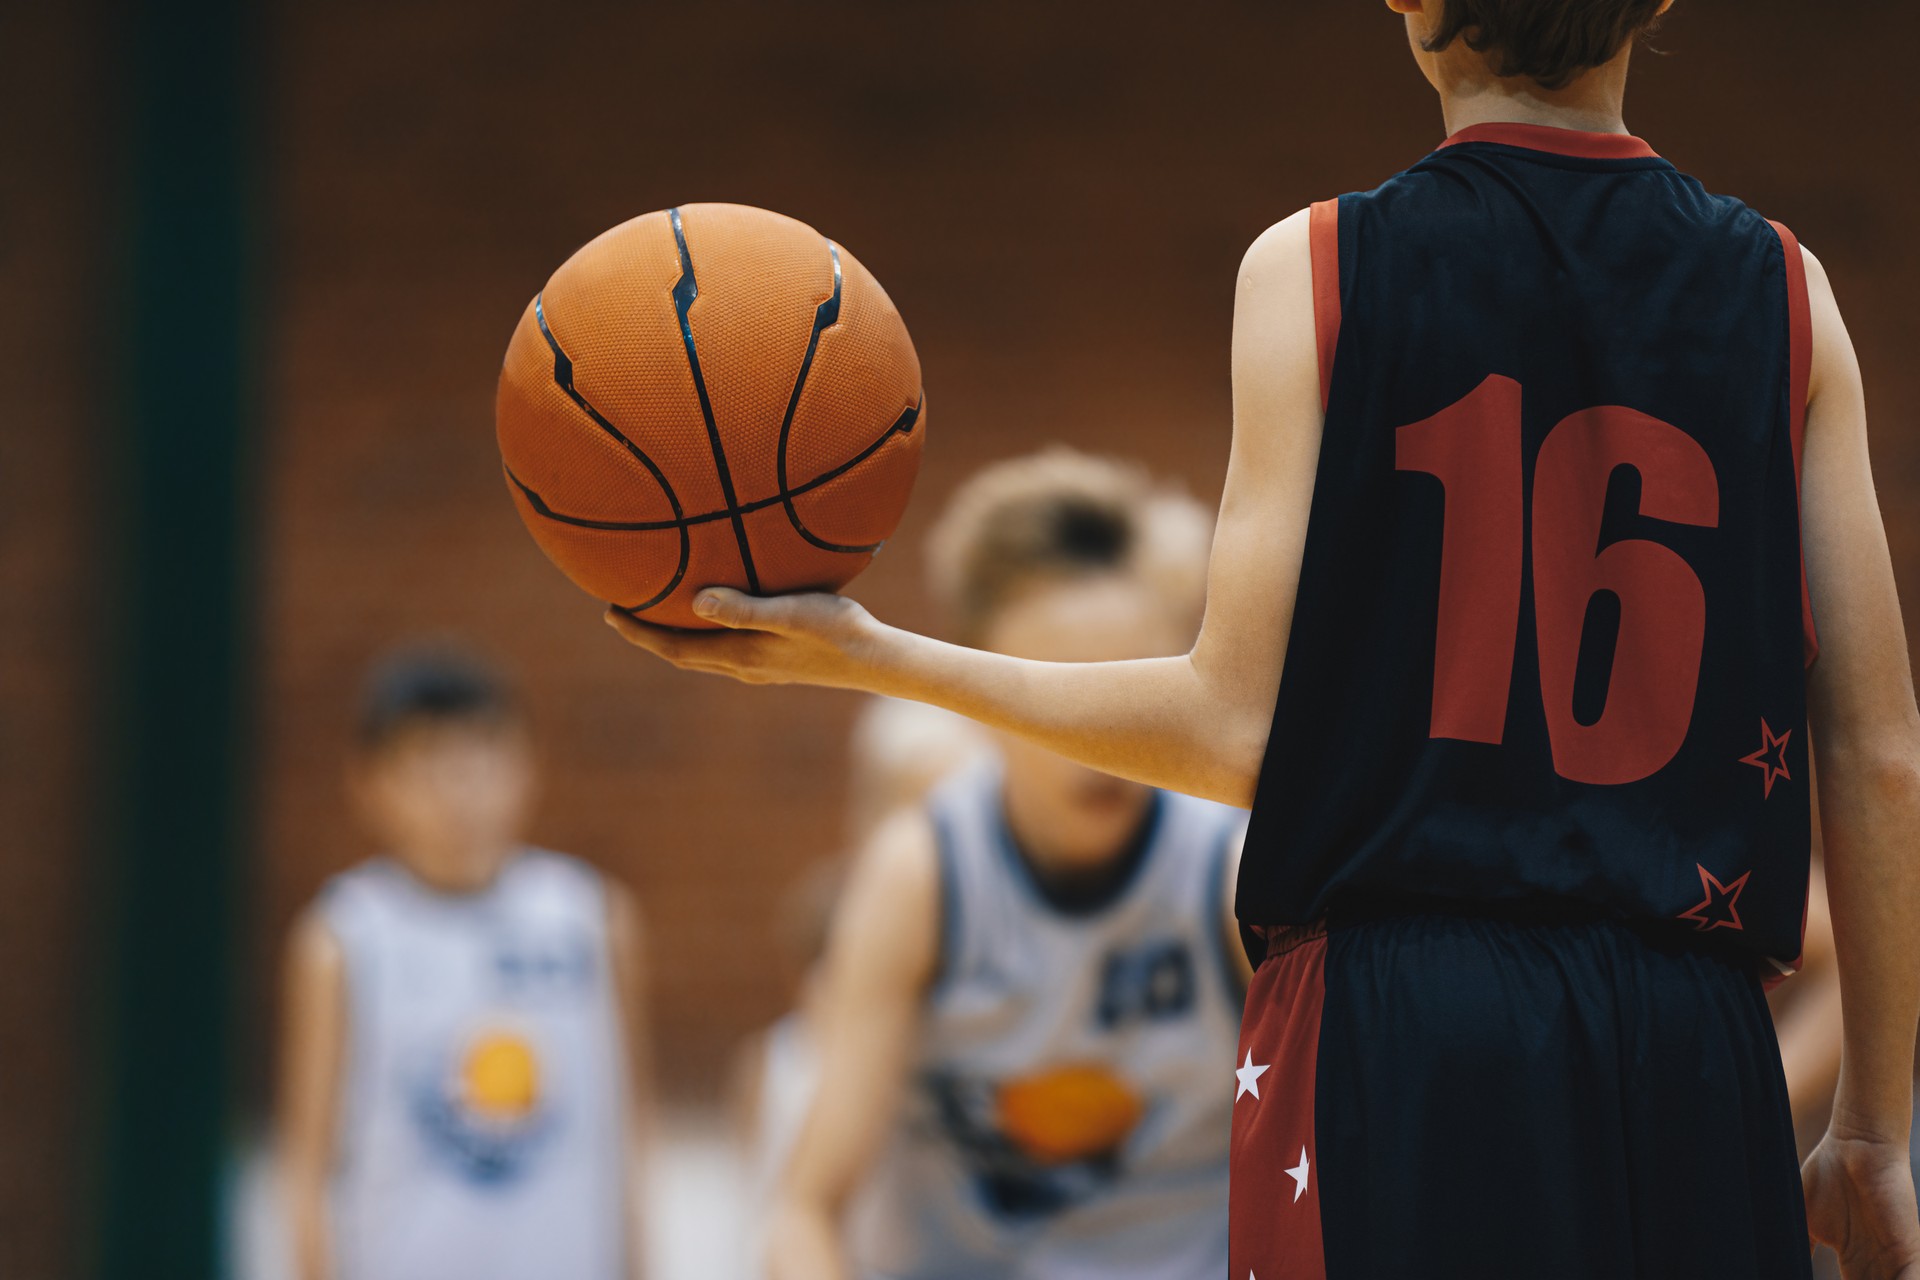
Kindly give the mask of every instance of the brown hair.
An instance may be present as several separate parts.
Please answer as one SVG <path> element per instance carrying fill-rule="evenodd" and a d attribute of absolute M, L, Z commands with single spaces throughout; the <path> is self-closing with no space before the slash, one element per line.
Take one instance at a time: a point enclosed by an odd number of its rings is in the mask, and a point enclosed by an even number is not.
<path fill-rule="evenodd" d="M 486 660 L 456 645 L 442 643 L 398 649 L 380 660 L 369 675 L 362 694 L 355 744 L 363 751 L 374 752 L 389 744 L 403 729 L 418 725 L 462 725 L 487 730 L 521 725 L 523 715 L 516 692 L 506 678 Z"/>
<path fill-rule="evenodd" d="M 1442 51 L 1457 38 L 1464 38 L 1469 48 L 1486 56 L 1494 74 L 1503 77 L 1528 76 L 1548 90 L 1563 88 L 1581 73 L 1609 62 L 1627 42 L 1655 27 L 1664 0 L 1446 0 L 1438 27 L 1423 45 L 1430 52 Z"/>
<path fill-rule="evenodd" d="M 1112 573 L 1134 576 L 1163 594 L 1172 608 L 1190 611 L 1196 623 L 1204 599 L 1206 564 L 1212 529 L 1208 512 L 1184 492 L 1158 484 L 1138 465 L 1058 447 L 991 465 L 966 481 L 955 494 L 929 538 L 929 576 L 934 593 L 964 643 L 977 643 L 999 609 L 1036 582 L 1074 580 Z"/>

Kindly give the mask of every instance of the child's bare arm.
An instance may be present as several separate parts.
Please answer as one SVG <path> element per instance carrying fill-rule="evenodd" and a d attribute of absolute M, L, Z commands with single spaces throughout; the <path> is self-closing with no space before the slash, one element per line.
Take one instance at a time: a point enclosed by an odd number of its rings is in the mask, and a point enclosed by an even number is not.
<path fill-rule="evenodd" d="M 937 964 L 941 914 L 938 864 L 930 822 L 918 810 L 904 812 L 878 829 L 851 880 L 835 920 L 825 964 L 825 985 L 817 1034 L 820 1051 L 819 1084 L 778 1191 L 768 1234 L 768 1265 L 773 1280 L 846 1280 L 851 1275 L 842 1246 L 841 1223 L 848 1201 L 869 1168 L 894 1120 L 901 1092 L 909 1074 L 922 1001 Z"/>
<path fill-rule="evenodd" d="M 1247 254 L 1238 284 L 1233 343 L 1234 427 L 1232 452 L 1212 553 L 1206 621 L 1191 653 L 1183 657 L 1097 664 L 1038 663 L 944 644 L 880 624 L 850 600 L 815 593 L 763 599 L 721 589 L 703 595 L 711 619 L 732 630 L 717 634 L 668 631 L 610 613 L 608 619 L 628 640 L 683 668 L 720 673 L 752 683 L 806 683 L 867 690 L 941 705 L 1113 774 L 1232 803 L 1249 805 L 1257 780 L 1292 615 L 1312 493 L 1322 417 L 1307 214 L 1298 214 L 1266 232 Z"/>
<path fill-rule="evenodd" d="M 1814 353 L 1803 474 L 1803 541 L 1815 615 L 1822 624 L 1822 652 L 1809 684 L 1812 737 L 1816 751 L 1828 889 L 1844 1004 L 1844 1055 L 1831 1128 L 1806 1169 L 1810 1220 L 1815 1235 L 1837 1245 L 1850 1275 L 1920 1275 L 1920 1231 L 1907 1161 L 1916 1019 L 1920 1014 L 1920 864 L 1912 848 L 1920 825 L 1920 712 L 1916 712 L 1907 643 L 1868 456 L 1864 397 L 1858 363 L 1823 269 L 1807 254 L 1814 323 Z"/>
<path fill-rule="evenodd" d="M 346 1034 L 346 995 L 344 958 L 338 942 L 318 917 L 310 913 L 296 922 L 289 940 L 283 1009 L 277 1127 L 280 1181 L 296 1280 L 333 1280 L 328 1190 L 334 1162 L 334 1144 Z"/>

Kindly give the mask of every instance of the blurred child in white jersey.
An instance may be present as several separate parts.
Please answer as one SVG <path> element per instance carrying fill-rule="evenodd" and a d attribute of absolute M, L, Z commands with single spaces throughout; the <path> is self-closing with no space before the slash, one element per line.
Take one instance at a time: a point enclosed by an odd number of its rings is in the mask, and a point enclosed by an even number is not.
<path fill-rule="evenodd" d="M 807 1118 L 781 1179 L 769 1231 L 768 1270 L 779 1280 L 838 1280 L 842 1277 L 1181 1280 L 1218 1276 L 1226 1265 L 1226 1180 L 1233 1058 L 1246 970 L 1229 904 L 1243 815 L 1232 809 L 1119 781 L 1017 742 L 996 740 L 992 749 L 877 825 L 850 871 L 813 1001 L 819 1072 Z M 1203 510 L 1124 463 L 1058 450 L 990 467 L 960 489 L 932 539 L 931 578 L 960 641 L 1035 658 L 1083 661 L 1183 653 L 1198 624 L 1209 538 Z M 847 1222 L 856 1195 L 865 1202 L 858 1228 Z"/>
<path fill-rule="evenodd" d="M 289 951 L 278 1121 L 280 1176 L 299 1280 L 604 1280 L 640 1276 L 639 1195 L 647 1059 L 639 921 L 631 895 L 580 861 L 523 843 L 536 772 L 523 714 L 505 682 L 483 663 L 454 651 L 403 652 L 382 664 L 368 683 L 349 771 L 350 799 L 384 853 L 332 879 L 294 926 Z"/>

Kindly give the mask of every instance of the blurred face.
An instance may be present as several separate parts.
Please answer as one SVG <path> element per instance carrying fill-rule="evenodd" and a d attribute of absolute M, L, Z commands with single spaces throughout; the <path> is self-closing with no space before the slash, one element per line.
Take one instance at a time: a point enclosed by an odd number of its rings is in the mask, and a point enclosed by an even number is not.
<path fill-rule="evenodd" d="M 525 732 L 514 726 L 429 722 L 407 725 L 356 764 L 351 787 L 361 817 L 391 853 L 427 884 L 452 893 L 486 887 L 522 838 L 533 792 L 534 770 Z"/>
<path fill-rule="evenodd" d="M 1170 656 L 1188 651 L 1192 637 L 1153 590 L 1116 574 L 1082 581 L 1038 584 L 999 609 L 982 636 L 984 647 L 1013 656 L 1044 661 L 1095 662 Z M 1106 775 L 1008 735 L 996 735 L 1005 761 L 1005 794 L 1009 820 L 1024 849 L 1038 862 L 1069 870 L 1092 868 L 1122 852 L 1144 815 L 1151 794 L 1147 787 Z"/>

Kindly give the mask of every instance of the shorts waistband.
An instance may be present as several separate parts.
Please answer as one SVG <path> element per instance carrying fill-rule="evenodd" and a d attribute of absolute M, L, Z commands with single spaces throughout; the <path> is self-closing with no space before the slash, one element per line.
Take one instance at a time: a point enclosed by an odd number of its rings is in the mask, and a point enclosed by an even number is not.
<path fill-rule="evenodd" d="M 1612 909 L 1572 899 L 1541 897 L 1501 900 L 1460 900 L 1417 895 L 1370 895 L 1344 898 L 1327 911 L 1327 927 L 1338 929 L 1366 923 L 1420 916 L 1434 916 L 1515 924 L 1544 926 L 1612 923 L 1631 928 L 1648 928 L 1650 922 L 1630 921 Z"/>
<path fill-rule="evenodd" d="M 1662 949 L 1693 951 L 1722 957 L 1743 967 L 1759 967 L 1761 961 L 1748 953 L 1674 927 L 1670 921 L 1627 917 L 1611 908 L 1571 899 L 1541 897 L 1507 900 L 1463 900 L 1414 895 L 1371 895 L 1342 898 L 1317 920 L 1306 924 L 1254 926 L 1248 932 L 1265 940 L 1267 958 L 1278 955 L 1328 933 L 1365 925 L 1420 917 L 1496 923 L 1524 927 L 1571 927 L 1608 926 L 1632 933 Z"/>

